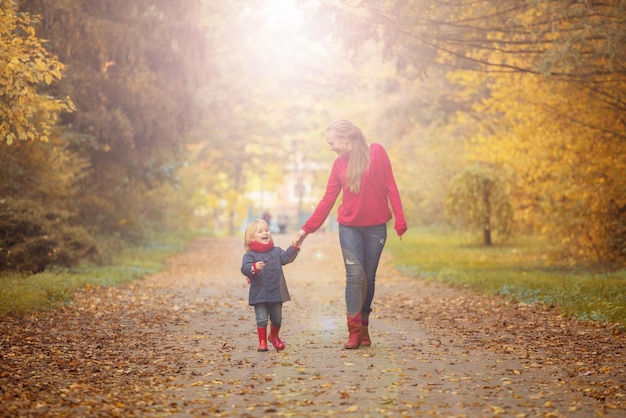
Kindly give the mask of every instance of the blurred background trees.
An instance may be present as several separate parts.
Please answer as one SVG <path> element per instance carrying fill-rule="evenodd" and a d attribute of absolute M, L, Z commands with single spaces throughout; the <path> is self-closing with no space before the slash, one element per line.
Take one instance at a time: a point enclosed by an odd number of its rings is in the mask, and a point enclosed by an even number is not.
<path fill-rule="evenodd" d="M 626 254 L 626 177 L 621 174 L 626 166 L 625 118 L 626 90 L 626 3 L 619 1 L 592 3 L 581 1 L 521 1 L 517 0 L 472 2 L 461 0 L 446 1 L 386 1 L 342 2 L 320 11 L 330 23 L 327 28 L 355 49 L 371 38 L 380 40 L 385 55 L 394 61 L 404 77 L 424 76 L 427 84 L 434 68 L 445 69 L 446 78 L 456 89 L 451 97 L 456 109 L 449 107 L 447 127 L 457 127 L 454 136 L 465 142 L 465 160 L 459 160 L 461 167 L 474 162 L 490 163 L 500 167 L 511 189 L 517 230 L 529 230 L 561 244 L 562 255 L 576 261 L 592 259 L 623 264 Z"/>
<path fill-rule="evenodd" d="M 501 241 L 506 241 L 509 237 L 512 225 L 512 210 L 506 184 L 495 170 L 475 165 L 467 168 L 455 176 L 450 183 L 446 200 L 446 206 L 452 222 L 480 229 L 483 233 L 483 243 L 488 246 L 493 245 L 495 233 Z"/>
<path fill-rule="evenodd" d="M 37 271 L 49 264 L 72 264 L 84 258 L 103 259 L 111 243 L 147 239 L 152 232 L 174 228 L 203 229 L 210 233 L 236 234 L 248 218 L 267 210 L 288 212 L 292 230 L 320 198 L 334 154 L 327 152 L 322 131 L 333 118 L 348 118 L 359 124 L 370 141 L 381 142 L 391 154 L 410 226 L 450 223 L 446 213 L 446 195 L 471 191 L 451 188 L 454 177 L 477 165 L 493 168 L 509 199 L 512 217 L 506 232 L 529 233 L 560 243 L 560 255 L 573 263 L 594 262 L 622 265 L 626 259 L 626 142 L 625 138 L 626 70 L 626 5 L 622 2 L 488 0 L 483 2 L 386 0 L 342 1 L 238 0 L 226 3 L 207 0 L 166 1 L 1 0 L 0 97 L 0 205 L 3 212 L 0 230 L 0 269 L 19 269 L 15 249 L 33 248 L 44 261 L 22 268 Z M 493 218 L 509 219 L 504 205 Z M 65 250 L 76 257 L 58 257 Z"/>

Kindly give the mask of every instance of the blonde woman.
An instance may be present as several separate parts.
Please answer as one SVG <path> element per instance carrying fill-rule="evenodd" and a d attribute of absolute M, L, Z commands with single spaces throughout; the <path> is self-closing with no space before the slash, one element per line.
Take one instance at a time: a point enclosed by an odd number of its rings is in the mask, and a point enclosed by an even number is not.
<path fill-rule="evenodd" d="M 312 215 L 296 235 L 295 241 L 300 245 L 308 234 L 315 232 L 324 223 L 335 203 L 338 196 L 342 191 L 342 200 L 338 209 L 339 237 L 346 273 L 345 297 L 347 314 L 348 340 L 344 345 L 347 350 L 372 345 L 368 329 L 372 302 L 375 290 L 375 280 L 378 265 L 387 236 L 387 222 L 392 219 L 392 211 L 395 218 L 394 228 L 400 239 L 407 229 L 400 196 L 395 180 L 390 160 L 382 145 L 367 142 L 360 128 L 347 120 L 336 120 L 330 124 L 325 133 L 327 143 L 331 151 L 339 154 L 332 167 L 324 195 Z"/>
<path fill-rule="evenodd" d="M 242 260 L 241 272 L 245 275 L 250 286 L 249 295 L 249 305 L 254 306 L 259 344 L 257 351 L 268 351 L 267 340 L 271 342 L 276 350 L 283 350 L 285 345 L 278 336 L 282 322 L 282 304 L 290 299 L 282 266 L 294 261 L 299 252 L 298 243 L 294 242 L 286 251 L 274 245 L 268 223 L 261 219 L 257 219 L 250 222 L 245 230 L 244 245 L 245 253 Z M 268 318 L 270 322 L 270 332 L 267 336 Z"/>

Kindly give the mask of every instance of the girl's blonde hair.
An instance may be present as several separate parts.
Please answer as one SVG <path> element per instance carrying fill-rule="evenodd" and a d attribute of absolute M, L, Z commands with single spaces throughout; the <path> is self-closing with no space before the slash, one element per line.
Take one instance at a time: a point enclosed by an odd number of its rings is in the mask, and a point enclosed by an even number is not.
<path fill-rule="evenodd" d="M 350 141 L 351 147 L 348 155 L 349 159 L 346 177 L 348 190 L 356 194 L 360 193 L 361 180 L 364 173 L 369 169 L 370 157 L 370 153 L 369 146 L 360 128 L 347 120 L 335 120 L 330 124 L 326 130 L 326 137 L 333 139 L 346 138 Z"/>
<path fill-rule="evenodd" d="M 244 248 L 246 252 L 250 250 L 249 245 L 253 239 L 255 234 L 258 229 L 259 225 L 262 225 L 269 229 L 269 226 L 267 222 L 261 219 L 257 219 L 250 221 L 246 228 L 244 236 Z"/>

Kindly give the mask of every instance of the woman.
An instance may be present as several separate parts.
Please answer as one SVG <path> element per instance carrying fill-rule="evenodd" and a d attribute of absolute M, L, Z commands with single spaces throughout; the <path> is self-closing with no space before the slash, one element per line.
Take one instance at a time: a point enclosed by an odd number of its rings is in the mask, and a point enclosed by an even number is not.
<path fill-rule="evenodd" d="M 375 143 L 368 144 L 359 127 L 346 120 L 335 120 L 326 130 L 326 139 L 331 151 L 337 152 L 338 156 L 332 167 L 324 195 L 312 215 L 305 223 L 296 235 L 296 240 L 299 246 L 308 234 L 315 232 L 324 223 L 335 203 L 340 192 L 342 192 L 342 202 L 338 209 L 339 236 L 346 272 L 345 296 L 349 337 L 344 346 L 349 350 L 371 345 L 368 329 L 370 312 L 375 289 L 375 279 L 377 269 L 387 235 L 387 222 L 393 217 L 388 205 L 390 204 L 395 218 L 395 229 L 400 239 L 407 229 L 400 196 L 395 180 L 389 158 L 382 145 Z"/>

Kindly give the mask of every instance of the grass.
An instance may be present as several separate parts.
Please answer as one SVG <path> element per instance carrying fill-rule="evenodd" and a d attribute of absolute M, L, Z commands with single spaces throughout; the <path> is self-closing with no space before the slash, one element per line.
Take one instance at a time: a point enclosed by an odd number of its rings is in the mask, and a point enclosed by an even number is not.
<path fill-rule="evenodd" d="M 86 286 L 115 286 L 127 283 L 158 271 L 162 269 L 166 260 L 175 254 L 181 252 L 195 235 L 182 233 L 174 235 L 160 236 L 147 245 L 141 246 L 125 246 L 118 248 L 117 253 L 107 265 L 95 265 L 91 264 L 69 269 L 56 269 L 33 275 L 17 274 L 7 274 L 0 276 L 0 315 L 8 315 L 23 316 L 33 311 L 53 309 L 69 302 L 77 290 Z"/>
<path fill-rule="evenodd" d="M 541 303 L 557 307 L 563 313 L 577 318 L 626 326 L 626 270 L 607 272 L 559 265 L 549 262 L 550 247 L 528 237 L 522 237 L 508 244 L 483 247 L 474 238 L 448 230 L 423 228 L 409 231 L 401 240 L 389 239 L 387 246 L 394 256 L 394 262 L 399 270 L 411 276 L 432 279 L 454 285 L 470 287 L 475 291 L 506 296 L 513 300 L 528 303 Z M 193 236 L 182 234 L 158 237 L 148 246 L 122 248 L 107 266 L 85 265 L 77 268 L 48 271 L 35 275 L 0 275 L 0 315 L 25 315 L 33 311 L 56 308 L 70 301 L 76 290 L 86 286 L 114 286 L 130 282 L 160 270 L 168 258 L 184 249 Z"/>
<path fill-rule="evenodd" d="M 551 262 L 548 256 L 551 250 L 548 244 L 539 242 L 531 237 L 519 237 L 510 243 L 488 247 L 480 245 L 479 238 L 445 229 L 423 229 L 410 231 L 401 240 L 389 239 L 387 247 L 394 256 L 394 263 L 399 270 L 414 277 L 429 278 L 449 284 L 468 287 L 478 292 L 506 296 L 515 301 L 546 304 L 557 308 L 563 313 L 580 319 L 615 324 L 622 328 L 626 325 L 626 269 L 611 272 L 600 271 L 596 268 L 572 267 Z"/>

